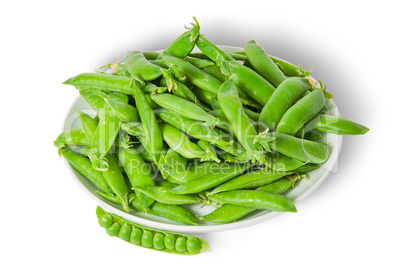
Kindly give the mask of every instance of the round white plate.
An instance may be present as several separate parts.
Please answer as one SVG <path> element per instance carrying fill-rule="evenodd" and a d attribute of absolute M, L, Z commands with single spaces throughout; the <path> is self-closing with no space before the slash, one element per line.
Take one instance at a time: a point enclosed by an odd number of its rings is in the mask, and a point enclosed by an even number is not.
<path fill-rule="evenodd" d="M 123 211 L 121 206 L 105 199 L 96 192 L 97 187 L 91 182 L 65 161 L 71 173 L 82 190 L 95 200 L 97 204 L 104 208 L 108 211 L 116 214 L 128 220 L 145 226 L 172 231 L 190 233 L 201 233 L 217 231 L 221 231 L 240 228 L 256 224 L 274 217 L 281 213 L 267 210 L 257 210 L 234 222 L 226 224 L 217 224 L 201 221 L 198 226 L 184 225 L 159 217 L 139 212 L 132 210 L 128 213 Z M 333 147 L 331 155 L 328 160 L 323 166 L 308 173 L 309 179 L 304 178 L 296 183 L 294 188 L 289 190 L 284 194 L 295 202 L 297 208 L 297 202 L 304 199 L 315 191 L 323 182 L 330 173 L 336 171 L 336 167 L 338 156 L 341 150 L 342 142 L 342 135 L 330 134 L 325 134 L 321 141 L 329 144 Z M 63 130 L 81 128 L 81 124 L 77 115 L 74 111 L 79 110 L 93 116 L 96 115 L 94 111 L 82 96 L 78 96 L 71 106 L 66 117 Z M 216 209 L 211 206 L 206 206 L 201 208 L 201 205 L 191 205 L 186 207 L 196 214 L 202 216 Z M 327 107 L 330 115 L 339 116 L 338 110 L 335 104 L 332 100 L 326 100 Z M 226 51 L 240 51 L 243 49 L 223 46 Z"/>

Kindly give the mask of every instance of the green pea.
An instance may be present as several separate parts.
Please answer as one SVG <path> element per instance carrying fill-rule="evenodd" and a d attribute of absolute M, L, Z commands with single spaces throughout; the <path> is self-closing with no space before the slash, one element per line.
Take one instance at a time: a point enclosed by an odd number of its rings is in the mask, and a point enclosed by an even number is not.
<path fill-rule="evenodd" d="M 183 237 L 178 237 L 176 241 L 175 246 L 176 250 L 180 252 L 183 252 L 187 250 L 186 245 L 186 239 Z"/>
<path fill-rule="evenodd" d="M 166 248 L 171 250 L 175 248 L 175 244 L 176 238 L 173 234 L 166 234 L 164 238 L 164 244 Z"/>
<path fill-rule="evenodd" d="M 191 253 L 197 253 L 200 249 L 200 243 L 198 239 L 191 237 L 187 240 L 186 244 L 187 248 L 187 250 Z"/>
<path fill-rule="evenodd" d="M 141 244 L 144 246 L 149 248 L 153 246 L 153 236 L 152 232 L 145 230 L 144 231 L 141 238 Z"/>
<path fill-rule="evenodd" d="M 165 245 L 164 244 L 164 235 L 161 233 L 156 233 L 154 236 L 153 240 L 153 244 L 154 248 L 160 250 L 164 249 Z"/>
<path fill-rule="evenodd" d="M 113 224 L 113 220 L 112 216 L 108 215 L 103 215 L 98 221 L 100 226 L 103 228 L 107 228 Z"/>
<path fill-rule="evenodd" d="M 143 231 L 139 228 L 135 227 L 133 227 L 133 229 L 131 233 L 130 240 L 131 243 L 136 244 L 141 244 L 142 232 Z"/>
<path fill-rule="evenodd" d="M 118 238 L 119 237 L 121 239 L 126 240 L 124 241 L 129 241 L 130 239 L 130 235 L 132 230 L 131 226 L 130 226 L 126 224 L 125 225 L 124 224 L 120 230 Z"/>
<path fill-rule="evenodd" d="M 111 225 L 111 226 L 106 229 L 107 234 L 110 236 L 117 236 L 121 227 L 119 223 L 116 222 Z"/>

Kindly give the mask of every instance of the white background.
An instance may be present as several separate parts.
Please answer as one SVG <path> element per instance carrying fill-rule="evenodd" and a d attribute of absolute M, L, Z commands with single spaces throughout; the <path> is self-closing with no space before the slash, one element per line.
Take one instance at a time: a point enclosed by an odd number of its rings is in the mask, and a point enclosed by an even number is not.
<path fill-rule="evenodd" d="M 402 194 L 400 161 L 401 153 L 400 135 L 401 127 L 401 15 L 395 1 L 127 1 L 3 1 L 0 7 L 1 45 L 1 155 L 0 279 L 173 279 L 310 279 L 401 279 L 401 198 Z M 345 136 L 338 168 L 311 197 L 297 204 L 298 214 L 284 214 L 255 226 L 238 230 L 202 235 L 210 244 L 212 252 L 192 257 L 177 256 L 140 248 L 108 236 L 98 225 L 95 216 L 95 204 L 76 184 L 53 145 L 71 102 L 79 95 L 72 87 L 61 85 L 64 80 L 79 73 L 91 71 L 100 66 L 123 57 L 128 50 L 161 50 L 184 31 L 183 25 L 192 22 L 192 16 L 196 16 L 206 37 L 216 44 L 241 46 L 250 39 L 254 39 L 272 54 L 308 68 L 314 64 L 313 76 L 323 79 L 339 108 L 342 116 L 368 126 L 372 130 L 364 136 Z"/>

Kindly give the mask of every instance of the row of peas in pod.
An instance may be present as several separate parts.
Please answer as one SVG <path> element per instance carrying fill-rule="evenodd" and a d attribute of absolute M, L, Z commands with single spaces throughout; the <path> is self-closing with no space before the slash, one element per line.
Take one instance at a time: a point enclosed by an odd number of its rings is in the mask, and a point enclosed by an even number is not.
<path fill-rule="evenodd" d="M 182 224 L 197 225 L 201 221 L 216 223 L 226 223 L 235 221 L 254 211 L 261 209 L 284 212 L 297 212 L 294 203 L 283 194 L 308 172 L 319 167 L 329 159 L 332 147 L 320 140 L 326 133 L 357 135 L 366 133 L 369 129 L 359 124 L 329 114 L 326 100 L 333 97 L 321 83 L 312 79 L 309 72 L 270 55 L 253 40 L 246 43 L 243 50 L 238 52 L 228 52 L 207 40 L 200 32 L 200 26 L 196 20 L 189 29 L 160 52 L 129 51 L 123 60 L 101 67 L 96 73 L 82 73 L 63 82 L 75 87 L 96 113 L 95 118 L 80 111 L 76 111 L 83 128 L 63 131 L 55 141 L 61 155 L 76 169 L 96 185 L 100 196 L 119 205 L 126 211 L 139 211 L 169 219 Z M 217 208 L 209 214 L 199 217 L 183 206 L 187 204 L 213 205 Z"/>

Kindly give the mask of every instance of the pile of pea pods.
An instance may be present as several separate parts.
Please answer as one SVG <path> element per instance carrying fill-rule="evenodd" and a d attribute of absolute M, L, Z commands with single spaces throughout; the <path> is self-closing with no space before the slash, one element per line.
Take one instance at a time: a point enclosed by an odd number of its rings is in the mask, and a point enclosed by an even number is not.
<path fill-rule="evenodd" d="M 268 54 L 253 40 L 246 43 L 242 52 L 228 52 L 207 40 L 200 32 L 200 26 L 194 17 L 195 23 L 161 52 L 128 51 L 124 59 L 104 66 L 94 73 L 82 73 L 63 82 L 75 87 L 96 113 L 95 118 L 81 111 L 75 111 L 82 124 L 82 129 L 65 130 L 54 142 L 60 153 L 70 164 L 98 187 L 98 194 L 128 212 L 137 211 L 162 217 L 185 225 L 197 225 L 201 220 L 213 223 L 230 223 L 260 209 L 283 212 L 298 212 L 293 202 L 282 193 L 297 186 L 296 182 L 309 171 L 320 167 L 330 157 L 332 146 L 319 140 L 327 133 L 357 135 L 366 133 L 369 129 L 357 123 L 330 115 L 325 101 L 333 97 L 323 85 L 310 77 L 310 72 Z M 144 247 L 176 253 L 191 254 L 205 251 L 208 247 L 205 242 L 194 237 L 176 235 L 135 225 L 99 208 L 97 212 L 100 224 L 111 235 Z M 187 208 L 188 204 L 213 205 L 216 209 L 200 218 Z"/>

